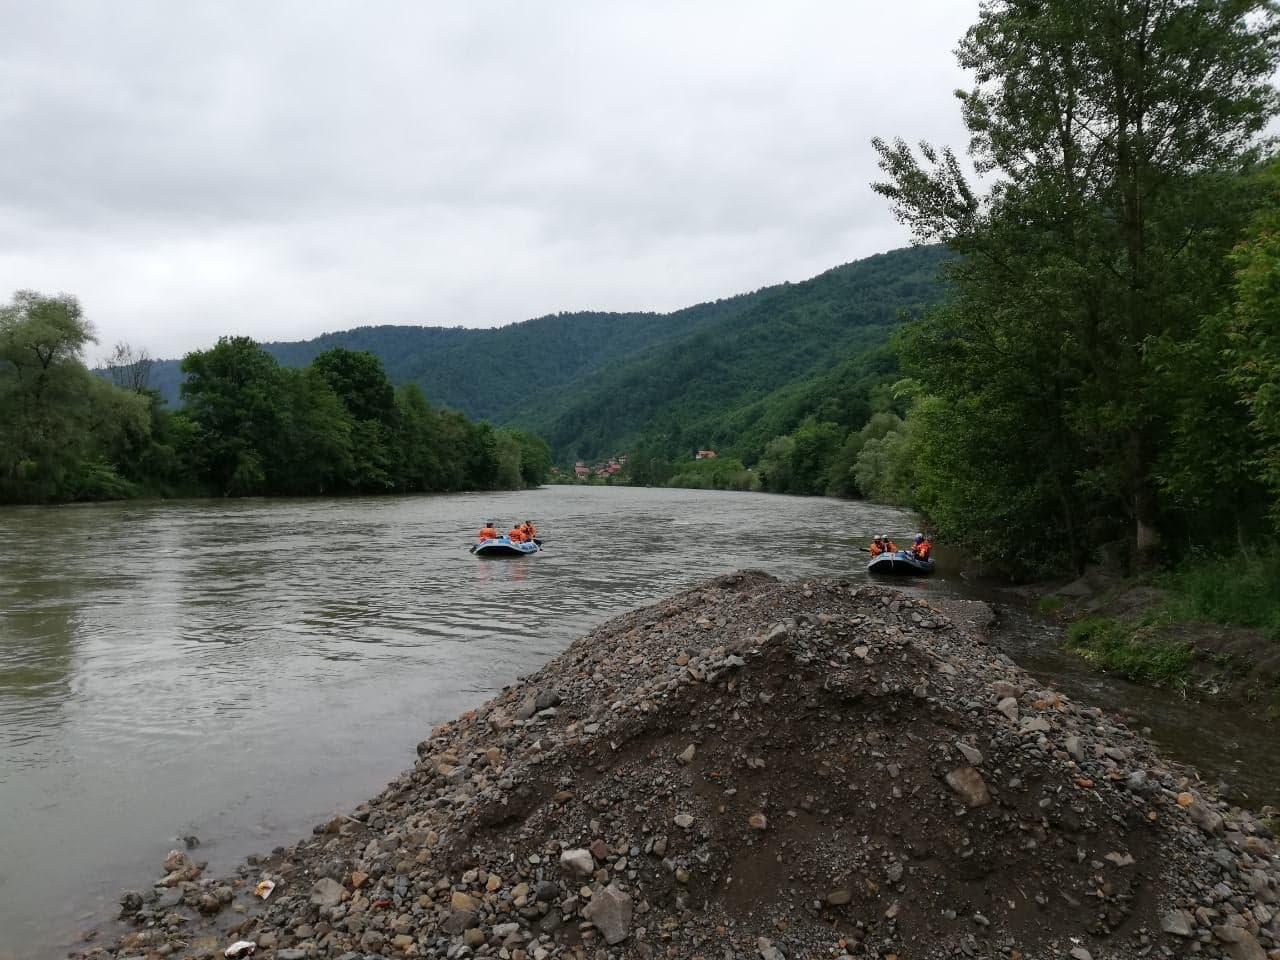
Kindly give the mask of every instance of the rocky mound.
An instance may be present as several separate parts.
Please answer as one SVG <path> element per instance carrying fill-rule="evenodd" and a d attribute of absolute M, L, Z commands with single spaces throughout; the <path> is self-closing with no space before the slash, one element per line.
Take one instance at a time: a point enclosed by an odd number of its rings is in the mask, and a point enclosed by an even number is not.
<path fill-rule="evenodd" d="M 1280 959 L 1280 862 L 1268 827 L 1245 811 L 1228 810 L 1119 723 L 1046 689 L 934 608 L 888 589 L 828 581 L 784 585 L 762 574 L 738 573 L 607 623 L 517 686 L 434 732 L 418 746 L 419 762 L 374 800 L 317 828 L 316 836 L 246 865 L 234 879 L 212 881 L 178 854 L 158 890 L 125 896 L 125 912 L 138 929 L 84 954 L 220 956 L 233 941 L 252 942 L 259 957 L 623 958 L 1040 957 L 1219 956 Z M 263 878 L 276 884 L 268 900 L 253 897 Z"/>

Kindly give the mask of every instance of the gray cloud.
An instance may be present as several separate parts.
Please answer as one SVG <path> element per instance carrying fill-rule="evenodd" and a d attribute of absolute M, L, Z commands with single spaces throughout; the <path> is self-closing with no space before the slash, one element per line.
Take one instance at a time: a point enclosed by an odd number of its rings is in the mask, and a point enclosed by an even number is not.
<path fill-rule="evenodd" d="M 0 297 L 19 287 L 77 293 L 107 344 L 121 338 L 171 356 L 230 332 L 285 340 L 363 323 L 502 324 L 561 309 L 669 309 L 816 272 L 909 241 L 867 184 L 877 175 L 869 138 L 875 134 L 965 143 L 950 90 L 964 83 L 949 52 L 976 12 L 976 2 L 905 0 L 901 2 L 691 3 L 683 2 L 418 4 L 406 2 L 3 2 L 0 23 Z"/>

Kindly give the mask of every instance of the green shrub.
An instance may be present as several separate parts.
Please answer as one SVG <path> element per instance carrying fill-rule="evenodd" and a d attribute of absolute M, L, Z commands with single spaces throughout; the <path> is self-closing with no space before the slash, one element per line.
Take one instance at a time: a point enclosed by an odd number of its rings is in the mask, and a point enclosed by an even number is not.
<path fill-rule="evenodd" d="M 1067 646 L 1098 667 L 1121 675 L 1133 681 L 1182 686 L 1190 680 L 1190 668 L 1195 658 L 1194 649 L 1188 644 L 1169 640 L 1160 636 L 1160 628 L 1168 623 L 1165 617 L 1151 615 L 1136 621 L 1124 621 L 1098 616 L 1087 617 L 1073 624 L 1067 631 Z"/>
<path fill-rule="evenodd" d="M 1163 576 L 1162 583 L 1173 595 L 1174 612 L 1180 619 L 1202 619 L 1217 623 L 1247 626 L 1264 630 L 1280 642 L 1280 547 L 1270 546 L 1248 552 L 1242 551 L 1232 555 L 1201 555 L 1194 557 Z"/>
<path fill-rule="evenodd" d="M 1064 597 L 1052 594 L 1040 597 L 1037 603 L 1037 608 L 1041 614 L 1048 615 L 1054 615 L 1060 612 L 1064 607 L 1066 602 Z"/>

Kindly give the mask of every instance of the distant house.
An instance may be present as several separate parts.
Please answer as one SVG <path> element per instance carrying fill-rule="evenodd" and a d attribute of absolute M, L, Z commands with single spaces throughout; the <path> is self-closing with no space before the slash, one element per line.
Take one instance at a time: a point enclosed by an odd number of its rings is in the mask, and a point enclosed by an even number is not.
<path fill-rule="evenodd" d="M 576 462 L 574 469 L 575 475 L 579 478 L 585 478 L 589 476 L 591 472 L 591 470 L 584 461 L 580 460 Z"/>
<path fill-rule="evenodd" d="M 714 459 L 718 456 L 715 450 L 701 449 L 696 452 L 695 460 Z"/>

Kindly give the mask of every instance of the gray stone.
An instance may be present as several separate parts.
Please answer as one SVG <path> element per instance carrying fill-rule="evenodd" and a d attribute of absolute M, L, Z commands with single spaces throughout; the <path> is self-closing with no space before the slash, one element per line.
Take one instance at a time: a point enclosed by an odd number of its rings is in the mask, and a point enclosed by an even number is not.
<path fill-rule="evenodd" d="M 632 916 L 632 897 L 611 882 L 606 888 L 594 890 L 591 900 L 582 911 L 583 917 L 593 923 L 610 946 L 624 941 L 629 935 Z"/>
<path fill-rule="evenodd" d="M 963 799 L 968 807 L 975 808 L 987 805 L 991 802 L 991 796 L 987 786 L 978 772 L 971 767 L 960 767 L 947 774 L 945 779 L 948 786 L 959 796 Z"/>
<path fill-rule="evenodd" d="M 317 881 L 313 886 L 310 898 L 312 904 L 321 907 L 332 907 L 338 905 L 341 901 L 345 891 L 342 885 L 330 878 L 324 877 Z"/>
<path fill-rule="evenodd" d="M 1225 953 L 1233 960 L 1267 960 L 1267 955 L 1253 935 L 1243 928 L 1230 925 L 1222 925 L 1213 928 L 1213 933 L 1218 940 L 1225 945 Z"/>
<path fill-rule="evenodd" d="M 1183 910 L 1175 910 L 1162 916 L 1160 925 L 1163 932 L 1180 937 L 1187 938 L 1193 936 L 1194 922 L 1190 914 Z"/>
<path fill-rule="evenodd" d="M 1003 700 L 1009 698 L 1017 699 L 1023 692 L 1022 688 L 1010 682 L 1001 680 L 993 683 L 991 687 L 993 693 L 998 700 Z"/>
<path fill-rule="evenodd" d="M 306 950 L 299 948 L 286 948 L 288 949 L 279 950 L 274 953 L 275 960 L 306 960 L 307 954 Z"/>
<path fill-rule="evenodd" d="M 785 955 L 776 947 L 772 943 L 769 939 L 760 936 L 757 941 L 757 950 L 762 960 L 786 960 Z"/>
<path fill-rule="evenodd" d="M 957 750 L 962 754 L 969 764 L 975 767 L 980 766 L 983 761 L 983 755 L 979 750 L 963 742 L 957 742 L 955 745 Z"/>
<path fill-rule="evenodd" d="M 1048 732 L 1051 728 L 1049 723 L 1044 717 L 1030 717 L 1023 720 L 1020 727 L 1020 732 L 1024 734 Z"/>
<path fill-rule="evenodd" d="M 1012 697 L 1006 697 L 997 702 L 996 709 L 1012 721 L 1016 721 L 1019 715 L 1018 704 L 1017 700 Z"/>
<path fill-rule="evenodd" d="M 544 710 L 555 707 L 561 704 L 562 700 L 562 696 L 557 690 L 551 689 L 540 691 L 535 700 L 535 712 Z"/>
<path fill-rule="evenodd" d="M 1145 794 L 1153 792 L 1153 787 L 1145 770 L 1135 770 L 1128 777 L 1126 781 L 1127 788 L 1132 792 L 1140 794 Z"/>
<path fill-rule="evenodd" d="M 1082 947 L 1076 947 L 1071 950 L 1069 956 L 1075 960 L 1092 960 L 1091 952 Z"/>
<path fill-rule="evenodd" d="M 575 849 L 562 852 L 560 859 L 560 863 L 562 870 L 578 878 L 590 877 L 595 872 L 595 864 L 594 859 L 590 851 L 585 849 Z"/>
<path fill-rule="evenodd" d="M 1084 752 L 1080 737 L 1072 735 L 1066 738 L 1064 742 L 1064 748 L 1076 763 L 1082 763 L 1084 760 Z"/>

